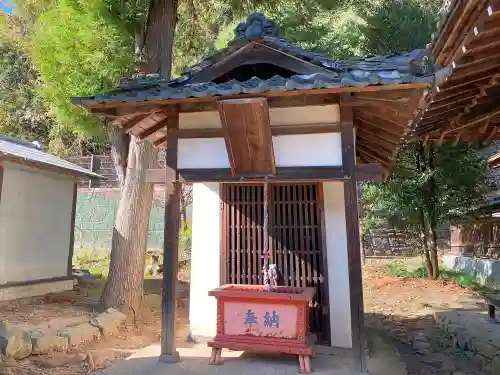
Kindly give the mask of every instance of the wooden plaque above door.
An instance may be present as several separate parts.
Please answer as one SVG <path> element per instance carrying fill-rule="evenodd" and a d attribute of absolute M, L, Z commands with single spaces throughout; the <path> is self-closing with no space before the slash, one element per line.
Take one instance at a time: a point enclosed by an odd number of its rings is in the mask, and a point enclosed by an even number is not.
<path fill-rule="evenodd" d="M 276 171 L 269 117 L 269 110 L 266 98 L 250 98 L 246 99 L 224 100 L 218 102 L 218 106 L 231 168 L 233 176 L 262 176 L 275 175 Z"/>

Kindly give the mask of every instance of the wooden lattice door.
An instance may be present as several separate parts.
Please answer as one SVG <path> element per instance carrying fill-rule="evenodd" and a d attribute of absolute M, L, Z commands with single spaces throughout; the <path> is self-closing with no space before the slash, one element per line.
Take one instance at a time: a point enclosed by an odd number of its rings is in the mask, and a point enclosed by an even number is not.
<path fill-rule="evenodd" d="M 317 184 L 270 184 L 269 189 L 269 237 L 270 263 L 276 264 L 281 275 L 280 285 L 301 287 L 312 286 L 316 288 L 316 295 L 310 317 L 311 331 L 317 334 L 319 341 L 329 342 L 328 291 L 327 287 L 326 258 L 323 238 L 321 185 Z M 264 188 L 262 184 L 222 184 L 222 223 L 223 233 L 221 265 L 222 270 L 221 279 L 222 283 L 245 284 L 263 284 L 262 264 L 262 257 L 264 237 L 263 224 Z"/>

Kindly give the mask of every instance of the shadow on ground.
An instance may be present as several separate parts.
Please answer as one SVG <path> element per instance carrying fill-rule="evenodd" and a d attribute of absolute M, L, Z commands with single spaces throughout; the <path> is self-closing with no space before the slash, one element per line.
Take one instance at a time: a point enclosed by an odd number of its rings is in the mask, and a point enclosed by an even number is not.
<path fill-rule="evenodd" d="M 450 375 L 456 373 L 467 375 L 483 375 L 483 364 L 476 361 L 461 350 L 454 347 L 452 339 L 436 325 L 433 315 L 422 315 L 413 317 L 394 315 L 366 314 L 366 323 L 367 329 L 384 330 L 397 349 L 406 366 L 408 375 Z"/>

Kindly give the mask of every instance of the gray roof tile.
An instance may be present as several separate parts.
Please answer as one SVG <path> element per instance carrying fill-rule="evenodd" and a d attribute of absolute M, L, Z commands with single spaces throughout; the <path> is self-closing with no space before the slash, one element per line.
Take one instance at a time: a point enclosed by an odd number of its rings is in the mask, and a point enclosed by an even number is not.
<path fill-rule="evenodd" d="M 372 85 L 390 85 L 417 82 L 434 82 L 434 70 L 427 50 L 416 50 L 409 53 L 395 54 L 383 56 L 374 55 L 343 60 L 333 59 L 321 53 L 305 50 L 278 36 L 277 25 L 259 13 L 253 13 L 235 29 L 236 38 L 223 49 L 200 61 L 176 79 L 170 80 L 162 79 L 157 75 L 146 75 L 133 78 L 123 78 L 120 82 L 117 90 L 99 95 L 73 98 L 73 103 L 80 104 L 157 100 L 224 95 L 236 95 L 242 93 L 259 93 L 269 91 L 280 91 L 304 89 L 350 87 L 362 87 Z M 232 80 L 222 83 L 207 82 L 189 85 L 189 80 L 197 73 L 211 66 L 254 40 L 308 62 L 326 68 L 325 73 L 318 73 L 310 75 L 296 75 L 289 77 L 274 76 L 268 79 L 262 79 L 255 77 L 243 82 Z"/>
<path fill-rule="evenodd" d="M 103 177 L 88 170 L 58 157 L 44 152 L 34 145 L 27 145 L 26 141 L 17 140 L 13 140 L 8 137 L 1 136 L 0 139 L 0 157 L 2 154 L 17 159 L 25 160 L 73 172 L 85 176 L 93 178 L 103 178 Z"/>

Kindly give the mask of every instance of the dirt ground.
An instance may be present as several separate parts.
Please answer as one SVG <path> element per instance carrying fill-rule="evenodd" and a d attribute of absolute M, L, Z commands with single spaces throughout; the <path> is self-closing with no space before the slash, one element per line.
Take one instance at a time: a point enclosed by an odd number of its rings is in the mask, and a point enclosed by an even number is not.
<path fill-rule="evenodd" d="M 382 326 L 389 331 L 407 366 L 408 375 L 482 375 L 481 366 L 462 356 L 450 347 L 443 347 L 441 338 L 443 334 L 436 326 L 432 315 L 434 311 L 453 309 L 468 309 L 475 310 L 485 308 L 483 300 L 475 292 L 458 286 L 454 281 L 398 278 L 387 276 L 384 271 L 385 266 L 390 260 L 368 261 L 364 268 L 364 300 L 367 325 Z M 427 342 L 415 347 L 413 338 L 421 336 L 428 337 Z M 414 258 L 409 263 L 415 262 Z"/>
<path fill-rule="evenodd" d="M 462 288 L 451 281 L 433 281 L 421 279 L 404 279 L 387 276 L 384 271 L 387 260 L 381 261 L 369 261 L 364 268 L 364 299 L 367 325 L 386 328 L 391 334 L 397 347 L 406 363 L 409 375 L 482 375 L 478 368 L 469 360 L 456 355 L 451 349 L 442 347 L 437 340 L 441 334 L 433 322 L 432 313 L 437 309 L 466 308 L 477 309 L 483 302 L 474 292 Z M 83 358 L 90 352 L 96 369 L 107 367 L 113 362 L 129 355 L 138 349 L 159 341 L 160 337 L 160 307 L 158 303 L 150 306 L 152 313 L 148 320 L 138 325 L 121 329 L 118 335 L 91 343 L 77 349 L 70 353 L 55 353 L 45 356 L 33 356 L 20 362 L 13 368 L 0 368 L 0 374 L 84 375 L 89 371 L 88 361 Z M 99 298 L 103 283 L 98 282 L 83 287 L 79 290 L 40 298 L 0 303 L 0 317 L 26 327 L 36 325 L 56 326 L 71 322 L 88 321 L 93 314 L 95 305 Z M 188 308 L 187 299 L 178 300 L 178 330 L 177 335 L 179 348 L 189 346 L 186 340 L 188 332 Z M 160 279 L 146 279 L 145 288 L 147 294 L 160 294 Z M 417 335 L 424 335 L 430 338 L 429 343 L 415 349 L 411 339 Z"/>
<path fill-rule="evenodd" d="M 161 311 L 158 303 L 149 306 L 151 313 L 146 320 L 141 322 L 136 326 L 122 327 L 117 335 L 96 341 L 77 348 L 68 353 L 54 353 L 50 355 L 32 356 L 16 363 L 7 363 L 12 366 L 0 366 L 0 375 L 15 374 L 52 375 L 83 375 L 89 372 L 88 352 L 91 354 L 95 369 L 105 368 L 115 361 L 128 356 L 136 350 L 158 342 L 160 338 L 160 325 Z M 57 327 L 82 323 L 89 320 L 95 313 L 95 307 L 100 297 L 103 282 L 85 284 L 78 290 L 41 297 L 0 303 L 0 317 L 25 328 L 40 327 Z M 188 333 L 188 304 L 180 298 L 177 302 L 177 331 L 178 345 L 187 346 L 186 339 Z M 161 278 L 145 279 L 145 294 L 159 294 L 161 289 Z"/>

